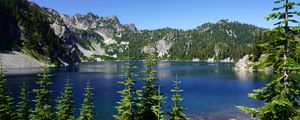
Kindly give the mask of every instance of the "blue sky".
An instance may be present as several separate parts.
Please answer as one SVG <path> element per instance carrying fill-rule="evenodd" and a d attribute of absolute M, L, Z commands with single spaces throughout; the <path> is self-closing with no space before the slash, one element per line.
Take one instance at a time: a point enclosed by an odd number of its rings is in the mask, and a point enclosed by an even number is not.
<path fill-rule="evenodd" d="M 88 12 L 92 12 L 100 16 L 108 16 L 117 15 L 121 23 L 134 23 L 138 29 L 155 29 L 167 27 L 183 29 L 192 29 L 204 23 L 209 22 L 216 22 L 222 19 L 228 19 L 232 21 L 238 21 L 253 24 L 260 27 L 272 28 L 275 21 L 267 21 L 263 18 L 272 11 L 271 10 L 275 5 L 273 4 L 273 0 L 28 0 L 34 2 L 43 7 L 55 8 L 58 12 L 63 13 L 69 15 L 73 15 L 77 13 L 84 14 Z"/>

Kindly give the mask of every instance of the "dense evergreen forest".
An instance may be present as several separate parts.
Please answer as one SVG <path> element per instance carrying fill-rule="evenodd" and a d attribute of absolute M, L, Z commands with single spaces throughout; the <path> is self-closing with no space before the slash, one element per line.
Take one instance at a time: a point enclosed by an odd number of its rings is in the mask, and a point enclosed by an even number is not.
<path fill-rule="evenodd" d="M 275 29 L 279 31 L 266 31 L 261 34 L 257 35 L 254 42 L 254 46 L 252 52 L 253 55 L 252 60 L 254 63 L 253 65 L 255 69 L 262 69 L 268 67 L 272 67 L 277 72 L 278 72 L 283 69 L 281 67 L 283 61 L 282 57 L 284 52 L 282 48 L 283 41 L 276 40 L 283 34 L 283 29 L 277 28 Z M 300 34 L 299 27 L 297 26 L 292 28 L 293 30 L 293 34 L 291 35 L 291 39 L 289 47 L 289 54 L 288 55 L 292 61 L 291 60 L 293 66 L 298 66 L 300 62 L 300 41 L 299 43 L 300 38 Z"/>
<path fill-rule="evenodd" d="M 252 25 L 244 24 L 237 22 L 233 22 L 226 20 L 221 20 L 216 23 L 207 23 L 200 26 L 195 29 L 185 31 L 177 29 L 167 28 L 155 30 L 142 30 L 139 32 L 131 32 L 122 34 L 120 41 L 128 41 L 131 52 L 135 54 L 135 59 L 144 59 L 147 54 L 143 53 L 151 50 L 156 51 L 160 59 L 175 60 L 192 60 L 193 58 L 197 58 L 201 60 L 206 60 L 210 58 L 215 58 L 215 60 L 222 60 L 227 58 L 231 58 L 236 60 L 242 57 L 250 52 L 252 47 L 255 35 L 265 30 Z M 160 44 L 167 44 L 165 45 L 161 45 L 165 48 L 160 48 Z M 120 53 L 119 56 L 123 56 L 123 53 Z M 144 48 L 143 52 L 141 52 L 142 48 Z M 148 47 L 149 50 L 144 50 Z"/>
<path fill-rule="evenodd" d="M 253 53 L 254 66 L 256 69 L 268 67 L 272 67 L 273 69 L 274 80 L 273 80 L 264 87 L 260 89 L 255 90 L 248 96 L 257 100 L 265 101 L 265 104 L 260 108 L 251 108 L 243 106 L 238 106 L 238 108 L 250 114 L 253 119 L 258 118 L 262 120 L 296 120 L 300 119 L 300 81 L 299 74 L 300 67 L 299 62 L 300 58 L 299 55 L 300 45 L 299 36 L 300 32 L 299 30 L 299 26 L 291 26 L 292 23 L 300 23 L 295 18 L 295 16 L 300 16 L 300 12 L 296 10 L 298 10 L 300 3 L 287 0 L 276 0 L 275 3 L 280 7 L 273 8 L 273 13 L 269 14 L 266 18 L 268 20 L 279 20 L 273 25 L 277 26 L 274 29 L 266 31 L 263 34 L 259 35 L 255 41 L 255 45 Z"/>

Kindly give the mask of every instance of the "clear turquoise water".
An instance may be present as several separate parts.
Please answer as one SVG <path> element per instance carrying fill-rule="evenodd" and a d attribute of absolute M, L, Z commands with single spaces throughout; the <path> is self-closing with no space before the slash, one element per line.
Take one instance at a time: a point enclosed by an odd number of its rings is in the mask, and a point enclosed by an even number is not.
<path fill-rule="evenodd" d="M 171 109 L 167 108 L 171 103 L 170 99 L 172 95 L 169 91 L 173 86 L 172 81 L 171 80 L 175 79 L 175 75 L 178 74 L 179 78 L 182 82 L 181 86 L 184 90 L 182 96 L 185 98 L 182 104 L 187 107 L 186 114 L 193 119 L 218 120 L 227 120 L 231 118 L 244 119 L 249 119 L 247 115 L 235 108 L 236 105 L 243 105 L 253 107 L 258 107 L 264 104 L 247 97 L 247 94 L 254 89 L 260 88 L 269 82 L 270 76 L 260 73 L 236 72 L 232 69 L 234 64 L 226 63 L 217 63 L 193 62 L 188 62 L 160 61 L 157 66 L 157 75 L 160 79 L 159 84 L 162 84 L 162 91 L 167 98 L 163 110 L 167 112 Z M 121 90 L 123 86 L 120 85 L 116 82 L 124 80 L 118 76 L 125 70 L 122 67 L 123 62 L 106 61 L 104 62 L 98 62 L 82 63 L 77 66 L 66 68 L 54 68 L 50 70 L 53 76 L 51 77 L 53 84 L 50 89 L 55 90 L 51 96 L 54 98 L 58 96 L 65 83 L 65 79 L 69 75 L 73 84 L 74 98 L 75 102 L 74 105 L 76 108 L 75 113 L 78 114 L 80 105 L 83 98 L 83 94 L 86 81 L 90 78 L 93 88 L 94 86 L 94 101 L 96 116 L 96 120 L 111 120 L 116 111 L 114 107 L 120 98 L 116 91 Z M 30 89 L 36 88 L 35 82 L 38 78 L 36 74 L 41 72 L 41 69 L 11 69 L 7 71 L 8 85 L 14 97 L 18 97 L 19 87 L 24 80 L 28 84 Z M 139 66 L 134 72 L 140 74 L 143 69 L 143 62 L 131 62 Z M 141 87 L 142 83 L 138 78 L 138 82 L 137 87 Z M 32 93 L 30 95 L 32 99 L 35 94 Z"/>

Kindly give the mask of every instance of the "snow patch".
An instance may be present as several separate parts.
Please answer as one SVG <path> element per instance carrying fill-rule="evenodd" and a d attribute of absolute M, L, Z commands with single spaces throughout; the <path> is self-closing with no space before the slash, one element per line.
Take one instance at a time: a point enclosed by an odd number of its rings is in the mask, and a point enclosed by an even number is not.
<path fill-rule="evenodd" d="M 123 41 L 122 40 L 120 44 L 123 45 L 128 45 L 129 43 L 130 42 Z"/>
<path fill-rule="evenodd" d="M 115 54 L 110 57 L 117 58 L 117 55 Z"/>

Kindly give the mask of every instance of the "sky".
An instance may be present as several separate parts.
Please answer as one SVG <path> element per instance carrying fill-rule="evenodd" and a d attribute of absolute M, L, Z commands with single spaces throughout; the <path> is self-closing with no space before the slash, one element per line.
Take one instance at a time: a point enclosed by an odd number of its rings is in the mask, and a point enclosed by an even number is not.
<path fill-rule="evenodd" d="M 119 19 L 122 24 L 134 23 L 139 30 L 144 29 L 156 29 L 168 27 L 187 30 L 188 29 L 193 29 L 205 23 L 210 22 L 214 23 L 222 19 L 228 19 L 231 21 L 237 21 L 250 24 L 253 24 L 260 27 L 269 28 L 273 28 L 273 24 L 277 21 L 266 21 L 265 18 L 271 11 L 275 6 L 272 0 L 28 0 L 34 2 L 43 7 L 53 8 L 54 9 L 61 13 L 69 15 L 74 15 L 78 13 L 85 14 L 91 12 L 99 16 L 109 16 L 116 15 Z"/>

